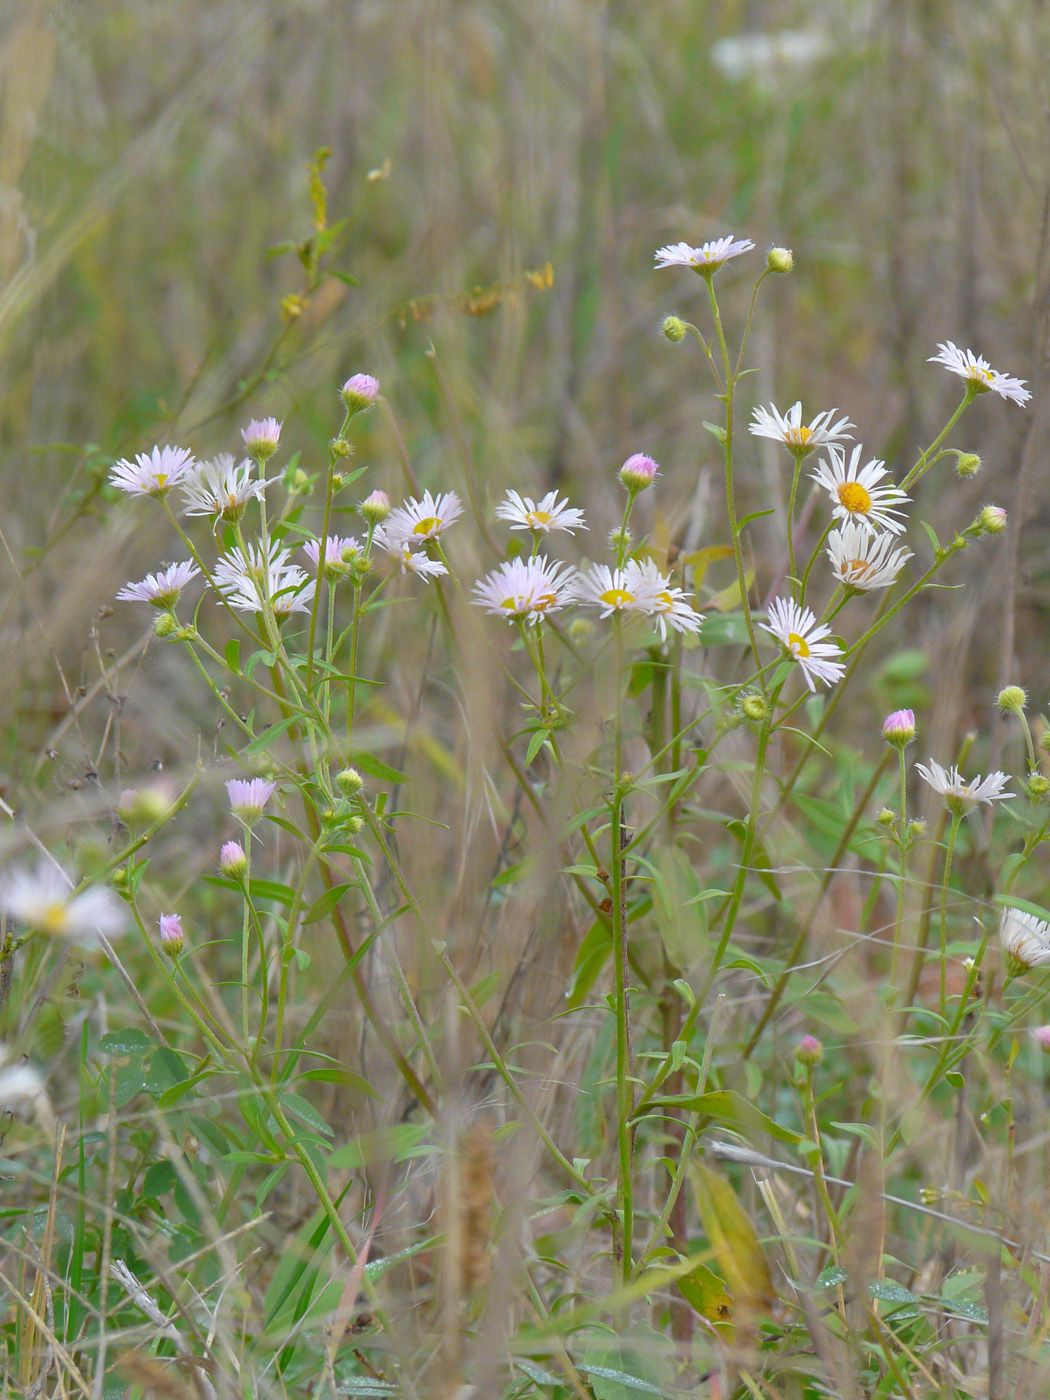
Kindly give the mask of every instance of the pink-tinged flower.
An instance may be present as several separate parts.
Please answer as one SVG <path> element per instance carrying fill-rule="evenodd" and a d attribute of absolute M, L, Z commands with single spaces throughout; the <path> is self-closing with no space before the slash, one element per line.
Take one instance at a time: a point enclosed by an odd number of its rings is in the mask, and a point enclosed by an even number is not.
<path fill-rule="evenodd" d="M 380 385 L 378 379 L 368 374 L 359 373 L 350 377 L 344 384 L 340 392 L 344 403 L 351 412 L 361 411 L 373 403 L 378 394 Z"/>
<path fill-rule="evenodd" d="M 232 812 L 246 825 L 250 826 L 261 817 L 263 810 L 276 788 L 276 783 L 260 778 L 226 780 L 226 785 Z"/>
<path fill-rule="evenodd" d="M 1034 967 L 1044 967 L 1050 965 L 1050 924 L 1025 910 L 1008 906 L 1000 912 L 999 935 L 1004 952 L 1008 971 L 1015 976 L 1020 975 Z"/>
<path fill-rule="evenodd" d="M 810 1034 L 805 1034 L 796 1046 L 795 1055 L 798 1062 L 807 1067 L 813 1067 L 820 1063 L 824 1054 L 824 1048 L 820 1040 Z"/>
<path fill-rule="evenodd" d="M 983 780 L 979 777 L 968 783 L 962 778 L 957 767 L 945 769 L 931 758 L 929 768 L 919 764 L 915 765 L 922 777 L 944 800 L 946 806 L 953 815 L 965 815 L 973 811 L 980 802 L 989 805 L 996 801 L 1012 798 L 1015 794 L 1004 790 L 1009 778 L 1004 772 L 996 770 Z"/>
<path fill-rule="evenodd" d="M 117 600 L 146 602 L 159 609 L 172 609 L 178 600 L 182 590 L 200 573 L 197 565 L 190 560 L 169 565 L 159 573 L 147 575 L 141 582 L 127 585 L 116 594 Z"/>
<path fill-rule="evenodd" d="M 155 446 L 149 454 L 138 453 L 133 463 L 123 459 L 113 466 L 109 479 L 111 485 L 132 495 L 163 497 L 197 465 L 190 450 L 168 446 Z"/>
<path fill-rule="evenodd" d="M 810 453 L 851 438 L 849 430 L 856 426 L 844 416 L 833 422 L 838 409 L 819 413 L 807 426 L 802 423 L 802 406 L 799 400 L 783 415 L 771 404 L 768 409 L 761 406 L 754 408 L 749 430 L 751 434 L 768 438 L 781 443 L 798 459 Z"/>
<path fill-rule="evenodd" d="M 368 524 L 374 527 L 387 519 L 391 510 L 389 497 L 385 491 L 376 488 L 358 505 L 358 510 Z"/>
<path fill-rule="evenodd" d="M 569 507 L 567 499 L 559 499 L 556 491 L 550 491 L 537 503 L 513 490 L 508 490 L 504 500 L 495 510 L 496 518 L 509 523 L 511 529 L 527 529 L 541 535 L 563 530 L 571 533 L 578 529 L 586 529 L 582 510 Z"/>
<path fill-rule="evenodd" d="M 178 914 L 164 914 L 159 917 L 159 930 L 162 949 L 170 958 L 175 958 L 182 952 L 184 944 L 184 937 L 181 918 Z"/>
<path fill-rule="evenodd" d="M 460 517 L 463 509 L 456 492 L 439 493 L 435 498 L 428 489 L 420 500 L 412 499 L 390 512 L 389 517 L 381 527 L 377 527 L 375 538 L 383 547 L 394 551 L 396 546 L 407 544 L 417 546 L 430 539 L 436 538 Z"/>
<path fill-rule="evenodd" d="M 210 515 L 220 519 L 234 521 L 239 520 L 250 500 L 262 498 L 268 482 L 253 478 L 254 464 L 247 459 L 236 465 L 232 454 L 222 453 L 213 461 L 200 464 L 183 482 L 181 487 L 184 511 L 188 515 Z"/>
<path fill-rule="evenodd" d="M 221 847 L 219 863 L 221 872 L 228 877 L 235 879 L 241 877 L 247 869 L 247 858 L 243 847 L 237 841 L 227 841 Z"/>
<path fill-rule="evenodd" d="M 651 619 L 662 639 L 666 640 L 668 626 L 677 631 L 694 635 L 698 634 L 705 618 L 693 607 L 685 590 L 671 585 L 669 576 L 665 576 L 651 559 L 640 561 L 629 561 L 624 570 L 628 586 L 636 597 L 636 609 Z"/>
<path fill-rule="evenodd" d="M 992 505 L 986 505 L 982 510 L 978 518 L 982 529 L 985 533 L 998 534 L 1003 532 L 1007 525 L 1007 513 L 1003 508 Z"/>
<path fill-rule="evenodd" d="M 812 610 L 802 607 L 792 600 L 777 598 L 768 607 L 768 623 L 759 624 L 763 629 L 771 632 L 798 663 L 810 690 L 815 691 L 815 679 L 826 685 L 835 684 L 845 674 L 845 665 L 834 659 L 842 654 L 838 643 L 828 643 L 822 639 L 831 635 L 829 626 L 819 625 Z"/>
<path fill-rule="evenodd" d="M 323 577 L 331 582 L 345 577 L 350 571 L 351 567 L 362 555 L 362 548 L 358 541 L 352 537 L 327 536 L 325 541 L 324 558 L 322 569 Z M 310 560 L 316 575 L 321 548 L 320 541 L 313 539 L 304 542 L 303 550 Z"/>
<path fill-rule="evenodd" d="M 261 420 L 253 420 L 240 432 L 246 449 L 250 456 L 261 463 L 266 461 L 276 450 L 279 444 L 282 423 L 271 416 Z"/>
<path fill-rule="evenodd" d="M 903 748 L 915 738 L 916 729 L 914 713 L 911 709 L 904 709 L 891 713 L 884 721 L 882 731 L 885 741 L 893 747 Z"/>
<path fill-rule="evenodd" d="M 875 459 L 860 467 L 862 446 L 853 448 L 848 467 L 843 450 L 833 444 L 828 447 L 830 461 L 821 462 L 811 477 L 819 485 L 825 488 L 835 505 L 833 517 L 863 525 L 871 532 L 882 529 L 896 535 L 904 532 L 905 524 L 895 518 L 901 512 L 895 508 L 906 503 L 910 499 L 893 483 L 878 485 L 887 473 L 884 463 Z"/>
<path fill-rule="evenodd" d="M 900 570 L 913 553 L 905 548 L 895 548 L 897 541 L 895 535 L 888 533 L 876 534 L 865 524 L 849 518 L 840 529 L 832 530 L 828 537 L 827 555 L 831 563 L 834 576 L 847 588 L 859 592 L 863 592 L 890 587 L 895 581 Z"/>
<path fill-rule="evenodd" d="M 1026 381 L 1003 374 L 991 368 L 986 360 L 969 350 L 962 350 L 952 342 L 938 343 L 938 353 L 927 361 L 940 364 L 964 380 L 973 393 L 991 391 L 1023 407 L 1031 397 L 1031 393 L 1024 386 Z"/>
<path fill-rule="evenodd" d="M 659 268 L 675 266 L 687 267 L 703 275 L 710 275 L 727 261 L 753 249 L 756 245 L 750 240 L 734 240 L 730 235 L 695 247 L 684 242 L 659 248 L 655 254 L 655 266 Z"/>
<path fill-rule="evenodd" d="M 99 947 L 99 935 L 110 937 L 122 933 L 126 923 L 124 907 L 118 896 L 109 888 L 91 887 L 77 894 L 73 894 L 73 882 L 61 869 L 49 862 L 41 861 L 33 872 L 25 869 L 9 870 L 0 875 L 0 910 L 37 932 L 53 937 L 66 938 L 88 949 Z"/>
<path fill-rule="evenodd" d="M 1032 1029 L 1031 1033 L 1033 1038 L 1040 1049 L 1045 1053 L 1050 1053 L 1050 1025 L 1044 1025 Z"/>
<path fill-rule="evenodd" d="M 619 476 L 622 483 L 632 495 L 651 486 L 659 471 L 658 466 L 654 459 L 643 453 L 635 453 L 626 460 L 620 470 Z"/>
<path fill-rule="evenodd" d="M 505 561 L 474 585 L 475 603 L 491 613 L 511 621 L 538 622 L 544 616 L 558 611 L 573 600 L 571 588 L 574 572 L 568 565 L 551 562 L 540 554 L 527 560 L 519 558 Z"/>
<path fill-rule="evenodd" d="M 258 546 L 248 545 L 246 551 L 236 548 L 218 560 L 213 571 L 214 587 L 238 610 L 262 613 L 268 600 L 277 618 L 283 618 L 294 612 L 309 612 L 316 584 L 299 566 L 292 563 L 290 553 L 271 540 L 266 557 Z"/>

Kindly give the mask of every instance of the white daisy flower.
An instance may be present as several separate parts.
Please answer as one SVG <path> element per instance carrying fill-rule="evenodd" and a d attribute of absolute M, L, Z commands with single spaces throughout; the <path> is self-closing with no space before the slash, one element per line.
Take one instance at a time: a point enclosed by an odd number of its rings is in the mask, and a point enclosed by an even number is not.
<path fill-rule="evenodd" d="M 183 561 L 169 565 L 158 574 L 149 574 L 140 582 L 127 585 L 116 594 L 117 600 L 146 602 L 160 609 L 172 609 L 178 600 L 182 589 L 201 572 L 193 561 Z"/>
<path fill-rule="evenodd" d="M 239 610 L 260 613 L 264 607 L 264 599 L 268 598 L 276 616 L 284 617 L 293 612 L 309 612 L 316 584 L 300 567 L 292 563 L 289 551 L 270 541 L 268 558 L 258 546 L 248 545 L 246 553 L 237 548 L 219 559 L 213 571 L 215 586 L 231 605 Z"/>
<path fill-rule="evenodd" d="M 111 485 L 129 494 L 156 497 L 164 496 L 187 475 L 192 471 L 196 464 L 191 452 L 187 449 L 155 446 L 150 454 L 138 453 L 133 464 L 123 458 L 113 466 L 109 479 Z"/>
<path fill-rule="evenodd" d="M 565 564 L 551 562 L 541 555 L 525 560 L 519 558 L 505 561 L 474 585 L 475 603 L 493 614 L 505 617 L 509 621 L 519 620 L 538 622 L 543 616 L 561 609 L 573 600 L 572 583 L 575 571 Z"/>
<path fill-rule="evenodd" d="M 573 600 L 585 605 L 598 606 L 601 610 L 600 617 L 605 618 L 616 612 L 642 612 L 648 609 L 644 587 L 636 569 L 630 573 L 625 569 L 611 568 L 607 565 L 592 565 L 588 570 L 578 572 L 572 584 Z"/>
<path fill-rule="evenodd" d="M 818 624 L 812 609 L 802 607 L 792 600 L 777 598 L 768 606 L 768 622 L 759 625 L 776 637 L 798 663 L 810 690 L 815 692 L 815 679 L 826 685 L 834 684 L 842 678 L 846 668 L 842 663 L 833 659 L 841 654 L 840 645 L 822 640 L 830 635 L 830 627 Z"/>
<path fill-rule="evenodd" d="M 945 769 L 931 758 L 929 768 L 920 764 L 915 765 L 920 774 L 935 791 L 942 796 L 949 811 L 956 815 L 965 815 L 973 811 L 980 802 L 989 805 L 996 801 L 1014 797 L 1014 793 L 1003 790 L 1009 779 L 1005 773 L 996 770 L 983 780 L 979 777 L 968 783 L 962 778 L 957 767 Z"/>
<path fill-rule="evenodd" d="M 969 350 L 964 351 L 950 341 L 945 343 L 938 343 L 938 354 L 929 358 L 928 362 L 940 364 L 972 385 L 977 392 L 991 391 L 1022 406 L 1031 398 L 1031 393 L 1024 386 L 1027 381 L 1009 376 L 992 369 L 984 358 Z"/>
<path fill-rule="evenodd" d="M 523 497 L 516 491 L 508 490 L 505 499 L 496 509 L 496 518 L 508 522 L 512 529 L 525 529 L 545 534 L 557 530 L 572 532 L 578 529 L 588 529 L 584 523 L 582 510 L 569 507 L 567 499 L 559 500 L 556 491 L 550 491 L 537 504 L 529 497 Z"/>
<path fill-rule="evenodd" d="M 666 640 L 668 624 L 675 630 L 696 635 L 700 630 L 705 617 L 692 606 L 685 590 L 671 585 L 669 576 L 665 576 L 651 559 L 630 561 L 625 568 L 628 587 L 638 595 L 638 609 L 651 618 L 662 639 Z"/>
<path fill-rule="evenodd" d="M 395 544 L 410 543 L 417 545 L 438 536 L 462 514 L 462 506 L 456 492 L 440 493 L 436 497 L 426 490 L 421 500 L 412 499 L 392 511 L 382 526 L 384 547 L 392 549 Z M 378 527 L 375 536 L 379 537 Z"/>
<path fill-rule="evenodd" d="M 1050 965 L 1050 924 L 1019 908 L 1005 907 L 1001 912 L 999 926 L 999 937 L 1005 953 L 1008 971 L 1013 975 L 1020 975 L 1031 968 Z"/>
<path fill-rule="evenodd" d="M 842 527 L 831 531 L 828 537 L 827 553 L 835 577 L 848 588 L 860 591 L 869 591 L 888 587 L 894 583 L 901 568 L 913 555 L 907 548 L 894 549 L 897 537 L 890 533 L 873 534 L 866 525 L 849 519 Z"/>
<path fill-rule="evenodd" d="M 756 245 L 750 240 L 734 240 L 730 235 L 695 247 L 684 242 L 659 248 L 655 254 L 655 267 L 660 268 L 674 266 L 688 267 L 702 274 L 708 274 L 718 269 L 727 261 L 753 249 Z"/>
<path fill-rule="evenodd" d="M 820 413 L 807 425 L 802 425 L 802 401 L 797 401 L 783 416 L 772 403 L 768 409 L 759 405 L 753 411 L 749 432 L 782 443 L 798 458 L 844 440 L 851 439 L 850 429 L 856 426 L 844 416 L 833 422 L 837 409 Z"/>
<path fill-rule="evenodd" d="M 246 459 L 236 465 L 232 454 L 222 453 L 213 461 L 200 464 L 181 485 L 185 514 L 190 515 L 211 515 L 217 518 L 234 521 L 239 519 L 250 501 L 262 497 L 268 484 L 265 480 L 253 480 L 252 475 L 254 464 Z"/>
<path fill-rule="evenodd" d="M 854 448 L 847 466 L 844 450 L 831 443 L 828 448 L 831 460 L 821 462 L 811 478 L 826 489 L 835 505 L 833 518 L 852 520 L 873 532 L 880 528 L 899 535 L 905 528 L 905 523 L 894 518 L 901 514 L 895 507 L 908 502 L 909 498 L 897 487 L 891 483 L 883 485 L 878 484 L 887 473 L 884 463 L 875 459 L 860 468 L 861 444 Z"/>
<path fill-rule="evenodd" d="M 441 561 L 432 559 L 423 552 L 411 550 L 406 544 L 400 547 L 398 555 L 402 573 L 410 572 L 427 581 L 445 575 L 448 571 L 445 565 Z"/>
<path fill-rule="evenodd" d="M 22 922 L 32 930 L 49 936 L 66 938 L 86 948 L 99 947 L 99 934 L 109 937 L 122 933 L 126 923 L 123 903 L 109 888 L 92 887 L 77 894 L 73 894 L 73 881 L 60 869 L 48 861 L 40 861 L 34 871 L 14 869 L 0 875 L 0 909 L 9 916 Z"/>

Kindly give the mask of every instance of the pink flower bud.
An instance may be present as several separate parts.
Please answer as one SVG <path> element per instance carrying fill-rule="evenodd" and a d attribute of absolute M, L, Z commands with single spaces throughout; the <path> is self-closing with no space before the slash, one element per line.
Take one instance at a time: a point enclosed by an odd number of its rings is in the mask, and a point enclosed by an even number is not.
<path fill-rule="evenodd" d="M 176 958 L 183 950 L 184 938 L 181 920 L 179 914 L 165 914 L 160 916 L 159 925 L 161 943 L 163 951 L 172 958 Z"/>
<path fill-rule="evenodd" d="M 658 464 L 650 457 L 640 452 L 630 456 L 620 469 L 619 477 L 622 483 L 633 494 L 649 487 L 659 472 Z"/>
<path fill-rule="evenodd" d="M 892 713 L 885 719 L 882 730 L 883 736 L 887 743 L 895 747 L 902 748 L 914 739 L 916 731 L 914 712 L 910 709 L 904 709 Z"/>
<path fill-rule="evenodd" d="M 368 407 L 373 403 L 379 392 L 379 381 L 374 376 L 360 373 L 352 376 L 345 382 L 340 392 L 344 403 L 350 412 L 355 413 Z"/>

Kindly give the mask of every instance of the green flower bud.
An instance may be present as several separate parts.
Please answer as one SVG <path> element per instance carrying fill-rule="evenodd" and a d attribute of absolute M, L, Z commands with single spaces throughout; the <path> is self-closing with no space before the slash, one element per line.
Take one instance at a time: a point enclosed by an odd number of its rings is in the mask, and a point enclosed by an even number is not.
<path fill-rule="evenodd" d="M 1000 507 L 989 505 L 983 508 L 978 518 L 978 522 L 983 532 L 991 534 L 999 534 L 1005 530 L 1007 523 L 1007 512 Z"/>
<path fill-rule="evenodd" d="M 960 453 L 957 458 L 955 470 L 958 477 L 962 479 L 972 478 L 978 473 L 982 465 L 980 457 L 973 453 Z"/>
<path fill-rule="evenodd" d="M 353 767 L 347 767 L 336 776 L 336 785 L 345 796 L 353 796 L 360 792 L 364 784 L 361 776 Z"/>
<path fill-rule="evenodd" d="M 668 340 L 674 343 L 680 342 L 686 335 L 686 324 L 678 316 L 670 315 L 665 318 L 661 327 L 662 333 Z"/>
<path fill-rule="evenodd" d="M 1027 703 L 1027 694 L 1021 686 L 1011 685 L 1004 688 L 998 696 L 998 707 L 1005 713 L 1011 712 L 1019 715 L 1023 713 Z"/>
<path fill-rule="evenodd" d="M 345 438 L 339 437 L 332 440 L 330 444 L 330 449 L 333 455 L 338 458 L 345 458 L 351 456 L 354 450 L 351 443 Z"/>
<path fill-rule="evenodd" d="M 740 701 L 740 712 L 748 720 L 752 722 L 759 722 L 767 717 L 769 711 L 767 701 L 760 695 L 753 692 L 744 696 Z"/>
<path fill-rule="evenodd" d="M 789 249 L 778 247 L 772 247 L 767 256 L 767 267 L 772 272 L 780 274 L 790 273 L 793 269 L 793 252 Z"/>
<path fill-rule="evenodd" d="M 1033 773 L 1028 777 L 1026 786 L 1030 796 L 1035 801 L 1041 800 L 1050 790 L 1050 779 L 1040 773 Z"/>

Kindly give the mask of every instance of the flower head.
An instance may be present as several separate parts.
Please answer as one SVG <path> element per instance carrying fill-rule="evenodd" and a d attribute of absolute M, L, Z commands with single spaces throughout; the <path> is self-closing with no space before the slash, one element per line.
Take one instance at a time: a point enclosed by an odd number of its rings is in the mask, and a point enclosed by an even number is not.
<path fill-rule="evenodd" d="M 605 618 L 616 612 L 641 612 L 639 582 L 636 574 L 629 575 L 624 568 L 611 568 L 607 565 L 592 565 L 589 569 L 578 573 L 573 584 L 573 599 L 585 605 L 600 607 L 600 617 Z"/>
<path fill-rule="evenodd" d="M 250 826 L 261 817 L 263 809 L 275 790 L 276 783 L 260 778 L 227 780 L 225 785 L 227 790 L 232 812 L 246 825 Z"/>
<path fill-rule="evenodd" d="M 439 493 L 435 498 L 428 489 L 420 500 L 411 499 L 402 506 L 392 510 L 382 526 L 382 542 L 384 548 L 393 548 L 394 544 L 408 543 L 418 545 L 443 533 L 462 513 L 462 506 L 456 492 Z M 377 527 L 376 538 L 380 534 Z"/>
<path fill-rule="evenodd" d="M 344 577 L 348 574 L 353 563 L 364 555 L 360 543 L 353 537 L 328 536 L 325 540 L 322 573 L 325 578 L 333 581 Z M 321 551 L 321 542 L 315 538 L 304 542 L 303 549 L 310 561 L 316 575 Z"/>
<path fill-rule="evenodd" d="M 260 462 L 265 462 L 278 448 L 282 423 L 271 416 L 264 419 L 251 421 L 246 428 L 241 430 L 241 435 L 249 455 Z"/>
<path fill-rule="evenodd" d="M 768 623 L 759 624 L 775 636 L 798 663 L 810 690 L 815 692 L 815 679 L 826 685 L 833 684 L 842 678 L 846 667 L 834 658 L 842 654 L 838 643 L 829 643 L 823 640 L 830 635 L 830 627 L 818 624 L 812 609 L 802 607 L 792 600 L 777 598 L 768 606 Z"/>
<path fill-rule="evenodd" d="M 162 949 L 168 956 L 175 958 L 181 953 L 184 945 L 184 937 L 181 918 L 178 914 L 166 914 L 159 917 L 159 930 Z"/>
<path fill-rule="evenodd" d="M 49 862 L 41 861 L 33 872 L 23 869 L 9 870 L 0 876 L 0 909 L 37 932 L 53 937 L 63 937 L 86 948 L 99 947 L 99 935 L 110 936 L 121 933 L 125 926 L 124 908 L 118 897 L 108 888 L 92 887 L 78 894 L 73 894 L 73 882 L 61 869 Z"/>
<path fill-rule="evenodd" d="M 882 731 L 884 739 L 892 746 L 902 748 L 914 740 L 916 729 L 914 712 L 910 709 L 904 709 L 891 713 L 884 721 Z"/>
<path fill-rule="evenodd" d="M 904 523 L 894 518 L 901 513 L 894 508 L 910 500 L 893 484 L 878 485 L 887 472 L 884 463 L 877 459 L 859 467 L 862 448 L 859 444 L 853 449 L 848 466 L 843 450 L 833 443 L 828 446 L 830 461 L 822 461 L 811 478 L 827 490 L 835 506 L 832 517 L 857 522 L 872 531 L 882 529 L 894 534 L 903 533 Z"/>
<path fill-rule="evenodd" d="M 976 355 L 972 351 L 959 349 L 953 342 L 938 343 L 938 354 L 929 358 L 928 362 L 940 364 L 966 381 L 974 393 L 991 391 L 1022 406 L 1031 398 L 1031 393 L 1024 386 L 1026 381 L 1009 376 L 992 369 L 984 358 Z"/>
<path fill-rule="evenodd" d="M 992 505 L 985 505 L 978 518 L 978 522 L 985 533 L 997 534 L 1001 533 L 1006 529 L 1007 521 L 1007 513 L 1003 508 Z"/>
<path fill-rule="evenodd" d="M 895 549 L 896 537 L 889 533 L 875 534 L 864 524 L 849 520 L 841 527 L 829 533 L 827 554 L 835 577 L 845 586 L 855 591 L 868 591 L 889 587 L 894 583 L 901 568 L 912 556 L 912 552 L 905 548 Z"/>
<path fill-rule="evenodd" d="M 373 539 L 393 559 L 399 564 L 401 573 L 410 572 L 427 580 L 445 575 L 448 571 L 444 563 L 439 560 L 432 559 L 421 549 L 413 549 L 410 541 L 398 538 L 393 540 L 388 539 L 383 524 L 375 528 Z"/>
<path fill-rule="evenodd" d="M 856 426 L 844 416 L 834 421 L 838 409 L 821 412 L 807 425 L 802 424 L 802 406 L 799 400 L 783 416 L 772 403 L 768 409 L 759 405 L 754 409 L 749 429 L 751 434 L 768 438 L 781 443 L 798 459 L 810 453 L 851 438 L 849 430 Z"/>
<path fill-rule="evenodd" d="M 358 412 L 370 406 L 376 398 L 380 388 L 378 379 L 369 374 L 359 373 L 350 377 L 343 385 L 340 393 L 346 407 L 352 412 Z"/>
<path fill-rule="evenodd" d="M 150 454 L 138 453 L 133 463 L 123 459 L 117 462 L 112 468 L 109 479 L 111 485 L 131 495 L 161 497 L 165 495 L 189 473 L 196 464 L 191 452 L 187 449 L 155 446 Z"/>
<path fill-rule="evenodd" d="M 229 878 L 237 879 L 247 871 L 247 858 L 244 850 L 240 843 L 231 840 L 224 843 L 221 848 L 219 862 L 221 872 Z"/>
<path fill-rule="evenodd" d="M 270 540 L 266 556 L 260 547 L 249 544 L 244 551 L 237 548 L 219 559 L 213 571 L 215 586 L 231 605 L 239 610 L 262 613 L 267 598 L 278 618 L 287 616 L 292 612 L 309 612 L 316 583 L 299 567 L 292 563 L 290 553 Z"/>
<path fill-rule="evenodd" d="M 684 242 L 659 248 L 655 254 L 655 267 L 660 268 L 674 266 L 688 267 L 703 275 L 710 275 L 727 261 L 753 249 L 756 245 L 750 240 L 734 240 L 730 235 L 695 247 Z"/>
<path fill-rule="evenodd" d="M 543 616 L 554 613 L 573 601 L 572 583 L 575 571 L 563 564 L 551 562 L 541 554 L 527 560 L 513 559 L 504 562 L 474 585 L 474 602 L 489 612 L 512 621 L 538 622 Z"/>
<path fill-rule="evenodd" d="M 241 518 L 248 503 L 263 496 L 268 482 L 252 479 L 253 463 L 247 459 L 236 465 L 232 454 L 222 453 L 213 461 L 200 464 L 182 483 L 184 510 L 187 515 L 211 515 L 219 519 L 235 521 Z"/>
<path fill-rule="evenodd" d="M 159 573 L 147 575 L 145 579 L 137 583 L 127 585 L 116 594 L 117 600 L 146 602 L 158 608 L 170 610 L 178 600 L 182 589 L 200 573 L 197 565 L 190 560 L 169 565 Z"/>
<path fill-rule="evenodd" d="M 671 585 L 669 577 L 664 575 L 652 560 L 647 559 L 640 561 L 630 561 L 624 569 L 628 584 L 637 597 L 637 609 L 652 620 L 662 639 L 666 640 L 668 626 L 677 631 L 694 635 L 698 634 L 704 621 L 704 615 L 696 611 L 690 602 L 684 589 Z"/>
<path fill-rule="evenodd" d="M 619 472 L 620 481 L 632 495 L 651 486 L 659 472 L 658 466 L 654 459 L 643 453 L 634 453 L 625 461 Z"/>
<path fill-rule="evenodd" d="M 563 530 L 571 533 L 578 529 L 588 529 L 584 523 L 582 510 L 569 507 L 567 499 L 558 500 L 557 491 L 550 491 L 537 503 L 513 490 L 508 490 L 505 499 L 496 509 L 496 518 L 509 523 L 511 529 L 526 529 L 545 534 L 555 531 Z"/>
<path fill-rule="evenodd" d="M 386 492 L 376 488 L 359 504 L 358 509 L 365 520 L 373 527 L 387 519 L 391 509 L 389 497 Z"/>
<path fill-rule="evenodd" d="M 812 1068 L 822 1061 L 824 1053 L 823 1044 L 811 1034 L 805 1034 L 798 1043 L 795 1050 L 795 1056 L 798 1062 L 804 1066 Z"/>
<path fill-rule="evenodd" d="M 991 773 L 983 781 L 979 776 L 969 784 L 962 778 L 957 767 L 946 770 L 931 758 L 929 768 L 920 764 L 915 765 L 922 777 L 943 798 L 948 809 L 954 815 L 961 816 L 972 812 L 980 802 L 989 805 L 996 801 L 1011 798 L 1014 794 L 1003 789 L 1010 778 L 1000 770 Z"/>
<path fill-rule="evenodd" d="M 999 934 L 1006 958 L 1007 966 L 1012 975 L 1019 975 L 1031 968 L 1050 965 L 1050 925 L 1027 911 L 1014 907 L 1006 906 L 1000 914 Z"/>

